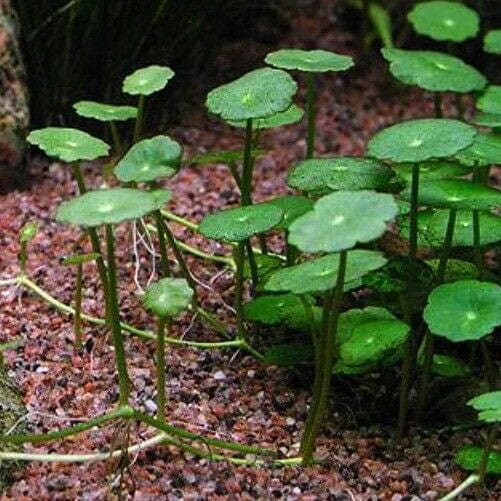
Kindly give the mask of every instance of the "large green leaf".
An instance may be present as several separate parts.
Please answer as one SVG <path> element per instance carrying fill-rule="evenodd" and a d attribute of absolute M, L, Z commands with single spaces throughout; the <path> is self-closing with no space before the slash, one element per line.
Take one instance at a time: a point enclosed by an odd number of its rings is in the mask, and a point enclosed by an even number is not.
<path fill-rule="evenodd" d="M 297 90 L 297 85 L 290 75 L 284 71 L 270 68 L 263 68 L 252 71 L 229 83 L 221 86 L 209 92 L 206 101 L 206 105 L 210 113 L 217 115 L 228 121 L 239 121 L 267 117 L 286 110 L 291 106 L 293 97 Z"/>
<path fill-rule="evenodd" d="M 471 340 L 479 340 L 492 332 L 501 322 L 501 287 L 493 283 L 470 280 L 464 280 L 442 285 L 433 290 L 428 299 L 428 304 L 424 311 L 424 318 L 433 334 L 444 337 L 453 342 L 459 342 Z"/>
<path fill-rule="evenodd" d="M 120 161 L 114 169 L 114 172 L 118 179 L 124 182 L 150 182 L 163 177 L 169 177 L 176 173 L 179 167 L 182 152 L 181 147 L 177 142 L 166 136 L 156 136 L 154 138 L 143 140 L 134 145 Z"/>
<path fill-rule="evenodd" d="M 379 237 L 385 232 L 387 223 L 397 215 L 398 208 L 391 195 L 378 193 L 371 191 L 342 191 L 335 192 L 320 199 L 316 202 L 314 210 L 296 219 L 289 228 L 289 241 L 304 252 L 335 252 L 352 248 L 358 243 L 366 243 Z"/>
<path fill-rule="evenodd" d="M 485 52 L 501 55 L 501 29 L 496 30 L 492 30 L 487 33 L 484 38 L 484 43 L 483 47 Z"/>
<path fill-rule="evenodd" d="M 401 163 L 406 162 L 420 162 L 434 158 L 443 158 L 448 157 L 469 146 L 472 142 L 477 133 L 475 128 L 459 121 L 451 119 L 418 119 L 399 123 L 382 130 L 371 139 L 368 144 L 368 155 L 377 158 Z"/>
<path fill-rule="evenodd" d="M 487 82 L 484 76 L 477 70 L 456 57 L 439 52 L 397 49 L 393 48 L 382 48 L 383 57 L 390 63 L 390 71 L 394 77 L 403 83 L 410 85 L 414 85 L 426 90 L 436 92 L 450 92 L 467 93 L 484 89 Z"/>
<path fill-rule="evenodd" d="M 349 56 L 341 55 L 329 51 L 321 50 L 281 49 L 267 55 L 265 59 L 266 63 L 279 68 L 290 70 L 297 70 L 305 72 L 314 72 L 343 71 L 348 69 L 354 65 L 353 59 Z"/>
<path fill-rule="evenodd" d="M 322 194 L 337 190 L 377 189 L 387 184 L 392 176 L 391 170 L 376 160 L 364 158 L 350 157 L 311 159 L 299 163 L 289 173 L 287 179 L 288 185 L 296 189 L 309 192 Z"/>
<path fill-rule="evenodd" d="M 90 161 L 100 157 L 107 156 L 110 149 L 110 146 L 104 142 L 84 132 L 77 129 L 53 127 L 43 129 L 35 130 L 28 135 L 27 140 L 30 144 L 37 146 L 45 152 L 48 156 L 57 158 L 65 162 L 72 162 L 85 160 Z"/>
<path fill-rule="evenodd" d="M 335 286 L 339 261 L 339 254 L 331 254 L 290 267 L 281 269 L 272 273 L 265 285 L 265 290 L 275 292 L 291 292 L 295 294 L 302 294 L 323 291 L 331 289 Z M 386 260 L 380 252 L 364 250 L 356 250 L 348 252 L 345 282 L 347 284 L 360 278 L 370 271 L 379 268 L 385 264 Z"/>
<path fill-rule="evenodd" d="M 225 210 L 206 216 L 202 221 L 199 227 L 199 231 L 208 238 L 229 242 L 236 242 L 243 241 L 253 235 L 263 233 L 271 229 L 281 221 L 283 217 L 283 211 L 277 207 L 269 204 L 254 205 Z"/>
<path fill-rule="evenodd" d="M 484 449 L 478 446 L 465 446 L 458 451 L 455 457 L 455 462 L 464 469 L 468 471 L 478 471 Z M 500 475 L 501 473 L 501 451 L 490 450 L 486 469 L 486 473 Z"/>
<path fill-rule="evenodd" d="M 480 420 L 490 423 L 497 423 L 501 422 L 501 391 L 492 391 L 478 396 L 472 399 L 467 403 L 480 413 L 478 416 Z"/>
<path fill-rule="evenodd" d="M 172 318 L 183 311 L 187 309 L 191 302 L 193 297 L 193 290 L 185 279 L 177 278 L 164 278 L 149 285 L 143 298 L 144 307 L 151 311 L 157 316 L 161 318 Z"/>
<path fill-rule="evenodd" d="M 471 169 L 458 163 L 444 160 L 431 160 L 419 164 L 420 181 L 455 178 L 463 176 L 471 172 Z M 406 163 L 402 164 L 394 164 L 392 167 L 395 171 L 406 183 L 410 184 L 412 178 L 413 164 Z"/>
<path fill-rule="evenodd" d="M 374 366 L 385 360 L 404 345 L 408 337 L 410 329 L 408 325 L 400 321 L 387 310 L 383 308 L 373 307 L 368 307 L 364 309 L 353 309 L 341 315 L 339 319 L 337 332 L 338 356 L 342 364 L 349 366 Z"/>
<path fill-rule="evenodd" d="M 148 96 L 163 89 L 175 74 L 169 67 L 164 66 L 152 65 L 135 71 L 124 79 L 122 88 L 123 92 L 132 95 L 139 95 Z"/>
<path fill-rule="evenodd" d="M 62 203 L 59 207 L 56 214 L 56 219 L 60 222 L 82 226 L 91 227 L 107 224 L 116 224 L 128 220 L 138 219 L 153 211 L 156 207 L 154 197 L 148 193 L 136 189 L 128 188 L 115 188 L 89 192 L 81 196 Z"/>
<path fill-rule="evenodd" d="M 472 9 L 458 2 L 433 0 L 435 1 L 418 2 L 407 16 L 417 33 L 424 35 L 438 41 L 444 41 L 461 42 L 469 38 L 475 37 L 478 31 L 480 19 L 477 13 Z"/>
<path fill-rule="evenodd" d="M 121 106 L 113 105 L 91 101 L 80 101 L 72 105 L 78 115 L 87 118 L 91 118 L 96 120 L 105 122 L 120 121 L 124 121 L 136 118 L 138 110 L 134 107 L 128 106 Z"/>
<path fill-rule="evenodd" d="M 453 208 L 460 209 L 483 210 L 487 211 L 501 206 L 501 192 L 494 188 L 460 179 L 455 180 L 451 179 L 445 180 L 425 181 L 419 185 L 419 204 L 434 207 Z M 406 198 L 410 199 L 410 190 L 408 189 L 402 194 Z"/>

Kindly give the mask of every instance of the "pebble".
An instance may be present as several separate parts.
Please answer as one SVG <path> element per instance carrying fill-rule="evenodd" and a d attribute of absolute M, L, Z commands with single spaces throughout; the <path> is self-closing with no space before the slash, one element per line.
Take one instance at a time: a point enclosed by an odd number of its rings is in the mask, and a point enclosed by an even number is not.
<path fill-rule="evenodd" d="M 147 411 L 151 413 L 153 413 L 157 411 L 157 405 L 153 400 L 149 399 L 145 401 L 144 405 Z"/>
<path fill-rule="evenodd" d="M 217 371 L 213 376 L 214 379 L 218 381 L 222 381 L 226 380 L 226 376 L 224 372 L 222 371 Z"/>

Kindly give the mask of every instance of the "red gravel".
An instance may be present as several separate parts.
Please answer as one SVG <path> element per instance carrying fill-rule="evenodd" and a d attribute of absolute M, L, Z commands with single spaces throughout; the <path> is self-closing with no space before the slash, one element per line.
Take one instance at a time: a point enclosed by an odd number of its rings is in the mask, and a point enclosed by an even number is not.
<path fill-rule="evenodd" d="M 466 475 L 451 461 L 455 450 L 465 443 L 479 442 L 478 433 L 412 431 L 408 440 L 399 448 L 391 443 L 392 427 L 359 425 L 366 407 L 379 407 L 371 388 L 341 385 L 333 391 L 331 414 L 317 448 L 325 464 L 310 468 L 239 467 L 196 459 L 172 447 L 160 446 L 140 454 L 124 477 L 122 492 L 127 499 L 147 500 L 158 499 L 233 499 L 432 500 L 455 487 Z M 293 456 L 297 450 L 310 392 L 306 378 L 282 369 L 264 366 L 245 354 L 171 347 L 168 356 L 168 421 L 198 432 L 239 442 L 279 448 L 284 456 Z M 111 407 L 117 398 L 112 349 L 104 331 L 86 324 L 87 349 L 76 355 L 72 349 L 72 322 L 31 294 L 23 293 L 20 298 L 5 289 L 0 291 L 0 342 L 22 338 L 23 346 L 5 354 L 12 375 L 24 391 L 30 430 L 42 432 L 71 424 L 71 419 L 98 415 Z M 386 81 L 377 58 L 367 72 L 319 77 L 317 153 L 363 154 L 366 140 L 375 130 L 404 118 L 431 115 L 432 104 L 428 96 L 414 90 L 396 88 Z M 39 284 L 63 302 L 71 303 L 73 272 L 59 264 L 60 257 L 71 252 L 80 232 L 53 223 L 54 210 L 61 201 L 74 195 L 76 188 L 67 166 L 55 164 L 48 167 L 33 163 L 33 182 L 29 190 L 0 197 L 1 279 L 17 273 L 18 231 L 27 220 L 37 221 L 41 230 L 31 246 L 29 270 Z M 31 463 L 16 475 L 15 483 L 0 499 L 102 500 L 113 499 L 118 491 L 117 465 L 103 462 L 81 465 Z M 238 202 L 238 193 L 224 166 L 185 168 L 169 184 L 176 193 L 170 209 L 195 221 L 206 213 Z M 289 166 L 304 155 L 304 125 L 265 133 L 261 142 L 272 151 L 258 162 L 255 179 L 256 199 L 263 200 L 286 190 L 284 178 Z M 202 115 L 193 114 L 169 133 L 184 145 L 188 154 L 216 149 L 240 147 L 242 135 Z M 347 54 L 355 42 L 340 29 L 335 18 L 320 12 L 314 21 L 298 20 L 296 32 L 281 45 L 314 45 Z M 153 344 L 127 337 L 127 352 L 135 404 L 150 413 L 154 396 Z M 128 228 L 118 230 L 123 319 L 138 326 L 153 327 L 153 320 L 142 310 L 135 292 Z M 26 450 L 66 453 L 107 450 L 119 431 L 111 426 L 58 442 Z M 225 271 L 211 285 L 213 291 L 198 288 L 206 307 L 232 322 L 223 302 L 232 304 L 232 275 Z M 85 311 L 101 315 L 102 297 L 92 264 L 86 267 Z M 221 268 L 190 258 L 195 276 L 207 285 Z M 178 236 L 213 253 L 224 251 L 216 242 L 209 243 L 176 226 Z M 189 339 L 218 340 L 215 334 L 197 320 L 186 335 Z M 501 499 L 501 486 L 490 481 L 488 490 L 470 494 L 470 499 Z M 134 426 L 129 432 L 132 444 L 150 436 L 151 430 Z M 89 166 L 85 173 L 95 187 L 100 184 L 99 166 Z M 141 281 L 143 285 L 151 269 L 146 253 L 141 254 Z M 190 319 L 186 317 L 175 323 L 172 335 L 179 335 L 188 328 Z M 258 47 L 254 50 L 265 53 L 270 47 Z"/>

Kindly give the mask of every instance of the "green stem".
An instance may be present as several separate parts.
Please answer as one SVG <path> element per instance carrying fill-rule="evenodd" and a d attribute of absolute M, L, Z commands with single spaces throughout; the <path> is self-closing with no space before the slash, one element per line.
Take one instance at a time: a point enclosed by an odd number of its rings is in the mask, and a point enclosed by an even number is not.
<path fill-rule="evenodd" d="M 483 256 L 481 247 L 480 242 L 480 212 L 477 210 L 473 210 L 472 213 L 473 240 L 474 260 L 476 266 L 478 271 L 478 279 L 482 281 L 483 275 Z M 473 177 L 473 183 L 481 183 L 481 170 L 479 165 L 476 162 L 474 166 Z"/>
<path fill-rule="evenodd" d="M 442 104 L 441 99 L 441 95 L 437 92 L 436 91 L 433 95 L 434 103 L 434 112 L 435 118 L 442 118 L 442 110 L 441 106 Z"/>
<path fill-rule="evenodd" d="M 460 484 L 452 491 L 448 494 L 440 499 L 439 501 L 453 501 L 463 493 L 468 488 L 473 485 L 478 484 L 479 478 L 477 474 L 471 474 Z"/>
<path fill-rule="evenodd" d="M 138 101 L 138 108 L 133 137 L 133 144 L 137 143 L 141 136 L 143 119 L 144 119 L 144 113 L 145 97 L 141 94 Z"/>
<path fill-rule="evenodd" d="M 166 383 L 165 378 L 165 330 L 167 322 L 165 318 L 159 318 L 158 321 L 157 340 L 156 361 L 157 383 L 157 419 L 162 422 L 165 422 L 166 393 L 165 388 Z"/>
<path fill-rule="evenodd" d="M 123 145 L 119 134 L 118 129 L 116 122 L 112 121 L 110 123 L 109 121 L 111 135 L 112 137 L 113 142 L 115 151 L 115 153 L 117 157 L 121 157 L 123 152 Z"/>
<path fill-rule="evenodd" d="M 159 210 L 154 211 L 154 215 L 156 223 L 160 252 L 162 273 L 163 277 L 171 277 L 167 248 L 166 237 L 165 224 L 162 216 Z"/>
<path fill-rule="evenodd" d="M 424 345 L 424 359 L 420 389 L 416 412 L 417 421 L 419 422 L 424 412 L 428 399 L 428 392 L 432 369 L 433 364 L 434 344 L 434 338 L 428 329 L 425 334 Z"/>
<path fill-rule="evenodd" d="M 121 418 L 127 418 L 132 416 L 132 409 L 126 406 L 123 406 L 112 412 L 88 420 L 82 423 L 67 428 L 43 434 L 30 434 L 0 435 L 0 443 L 9 443 L 19 445 L 30 443 L 34 444 L 48 442 L 65 438 L 78 434 L 110 421 Z"/>
<path fill-rule="evenodd" d="M 27 254 L 28 242 L 22 240 L 20 248 L 19 262 L 19 266 L 22 274 L 25 274 L 26 272 Z"/>
<path fill-rule="evenodd" d="M 162 216 L 167 219 L 175 222 L 182 226 L 183 226 L 195 232 L 198 232 L 199 225 L 177 215 L 169 211 L 163 210 L 161 210 Z"/>
<path fill-rule="evenodd" d="M 239 242 L 237 248 L 235 255 L 236 267 L 236 281 L 235 304 L 237 327 L 237 339 L 244 340 L 246 336 L 244 323 L 243 302 L 243 291 L 244 279 L 243 275 L 245 255 L 245 242 Z"/>
<path fill-rule="evenodd" d="M 413 305 L 413 294 L 415 290 L 416 269 L 417 253 L 418 221 L 418 206 L 419 184 L 419 164 L 414 163 L 412 169 L 411 194 L 409 241 L 408 281 L 407 286 L 409 297 L 409 304 Z"/>
<path fill-rule="evenodd" d="M 245 245 L 247 253 L 252 282 L 252 290 L 255 291 L 258 285 L 259 279 L 258 273 L 258 269 L 255 257 L 250 240 L 248 238 L 245 242 Z"/>
<path fill-rule="evenodd" d="M 129 398 L 129 380 L 127 370 L 124 342 L 122 332 L 119 316 L 119 307 L 116 268 L 114 249 L 115 245 L 114 238 L 113 229 L 111 225 L 106 225 L 107 254 L 109 283 L 109 302 L 111 317 L 111 323 L 113 343 L 115 350 L 116 364 L 118 375 L 120 393 L 119 400 L 119 405 L 123 406 L 127 405 Z"/>
<path fill-rule="evenodd" d="M 75 291 L 74 301 L 75 301 L 74 327 L 75 343 L 75 350 L 78 350 L 82 345 L 82 320 L 81 316 L 82 308 L 82 299 L 83 277 L 83 264 L 79 263 L 77 266 L 77 271 Z"/>
<path fill-rule="evenodd" d="M 241 206 L 247 206 L 252 204 L 251 191 L 252 187 L 253 161 L 252 156 L 253 134 L 253 128 L 252 119 L 248 119 L 246 122 L 246 128 L 244 152 L 243 169 L 241 188 Z"/>
<path fill-rule="evenodd" d="M 450 209 L 449 214 L 444 243 L 441 250 L 438 267 L 436 275 L 436 284 L 438 285 L 443 283 L 445 276 L 447 264 L 448 259 L 451 251 L 457 213 L 456 209 Z"/>
<path fill-rule="evenodd" d="M 307 124 L 308 122 L 307 131 L 307 145 L 306 158 L 308 159 L 313 158 L 314 154 L 315 146 L 315 130 L 316 126 L 315 121 L 316 121 L 315 98 L 315 77 L 314 73 L 307 72 L 305 76 L 306 80 L 307 88 Z"/>
<path fill-rule="evenodd" d="M 303 458 L 303 464 L 307 464 L 311 463 L 316 439 L 326 410 L 332 374 L 334 359 L 335 344 L 338 320 L 342 304 L 343 293 L 347 262 L 347 251 L 345 250 L 340 252 L 340 257 L 335 288 L 332 297 L 332 308 L 327 308 L 326 311 L 327 316 L 323 333 L 321 356 L 321 370 L 316 374 L 321 378 L 320 383 L 315 389 L 312 400 L 312 407 L 309 413 L 313 412 L 313 417 L 307 420 L 304 432 L 304 437 L 301 443 L 301 450 Z"/>
<path fill-rule="evenodd" d="M 164 423 L 148 415 L 138 411 L 134 411 L 134 416 L 136 419 L 169 435 L 177 436 L 181 438 L 195 441 L 199 441 L 213 447 L 234 451 L 247 454 L 254 454 L 270 456 L 276 456 L 276 451 L 271 449 L 267 449 L 251 446 L 244 445 L 209 437 L 206 437 L 196 433 Z"/>
<path fill-rule="evenodd" d="M 483 484 L 485 479 L 490 452 L 492 448 L 496 436 L 497 430 L 497 423 L 494 423 L 489 426 L 488 432 L 488 436 L 479 465 L 478 471 L 479 483 L 481 485 Z"/>
<path fill-rule="evenodd" d="M 409 393 L 411 385 L 411 377 L 413 365 L 414 350 L 413 345 L 413 340 L 410 334 L 405 344 L 405 351 L 402 364 L 401 379 L 399 402 L 399 409 L 396 433 L 396 441 L 400 442 L 403 438 L 405 434 L 407 426 L 407 422 L 409 403 Z"/>
<path fill-rule="evenodd" d="M 486 369 L 488 382 L 490 391 L 495 391 L 497 388 L 497 382 L 498 376 L 496 368 L 493 363 L 487 344 L 486 340 L 481 340 L 480 345 L 484 362 Z"/>
<path fill-rule="evenodd" d="M 228 165 L 231 173 L 234 179 L 237 186 L 241 191 L 242 188 L 242 180 L 240 175 L 237 169 L 236 163 L 231 161 Z"/>

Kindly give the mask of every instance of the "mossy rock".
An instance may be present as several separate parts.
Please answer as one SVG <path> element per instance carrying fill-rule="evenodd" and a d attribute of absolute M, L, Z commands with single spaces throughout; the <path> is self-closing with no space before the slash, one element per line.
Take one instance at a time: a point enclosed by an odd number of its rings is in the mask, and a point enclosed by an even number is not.
<path fill-rule="evenodd" d="M 0 358 L 0 435 L 11 429 L 26 412 L 19 390 L 8 376 L 6 370 L 1 364 Z M 15 470 L 21 467 L 20 463 L 0 460 L 0 493 L 12 480 L 12 475 Z M 18 447 L 10 444 L 0 444 L 0 450 L 2 451 L 19 449 Z M 25 431 L 22 423 L 16 427 L 16 432 L 21 432 Z"/>

